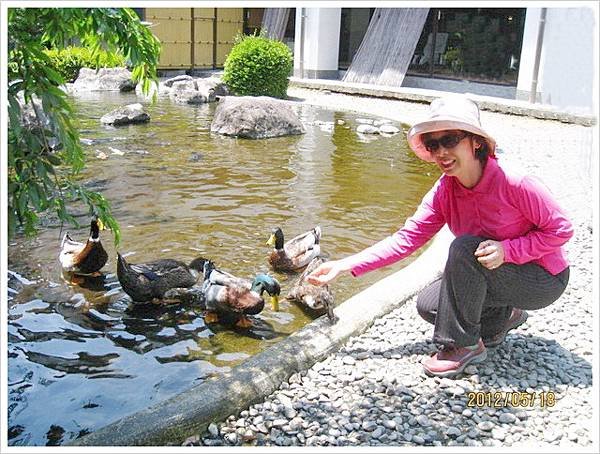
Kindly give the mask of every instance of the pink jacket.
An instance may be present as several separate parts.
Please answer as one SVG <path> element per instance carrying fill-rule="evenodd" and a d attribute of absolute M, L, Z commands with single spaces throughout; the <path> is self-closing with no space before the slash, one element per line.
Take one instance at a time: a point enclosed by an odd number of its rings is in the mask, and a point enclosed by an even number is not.
<path fill-rule="evenodd" d="M 414 215 L 406 221 L 404 226 L 394 234 L 357 254 L 348 258 L 354 276 L 391 264 L 408 256 L 428 241 L 446 224 L 456 237 L 468 234 L 501 241 L 505 255 L 505 263 L 523 264 L 530 262 L 538 264 L 555 276 L 569 265 L 562 247 L 573 235 L 572 223 L 565 216 L 547 188 L 535 177 L 506 174 L 495 159 L 489 159 L 481 179 L 475 187 L 468 189 L 461 185 L 456 178 L 442 175 L 431 190 L 426 194 Z"/>

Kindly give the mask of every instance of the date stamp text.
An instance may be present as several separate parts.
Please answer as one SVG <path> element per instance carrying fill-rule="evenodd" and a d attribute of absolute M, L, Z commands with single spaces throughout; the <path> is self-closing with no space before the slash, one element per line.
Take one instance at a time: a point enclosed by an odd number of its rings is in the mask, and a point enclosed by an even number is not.
<path fill-rule="evenodd" d="M 545 407 L 553 407 L 556 403 L 556 396 L 553 391 L 530 392 L 510 391 L 484 392 L 467 392 L 468 399 L 467 404 L 468 407 L 491 407 L 495 408 L 506 407 L 532 407 L 536 406 Z"/>

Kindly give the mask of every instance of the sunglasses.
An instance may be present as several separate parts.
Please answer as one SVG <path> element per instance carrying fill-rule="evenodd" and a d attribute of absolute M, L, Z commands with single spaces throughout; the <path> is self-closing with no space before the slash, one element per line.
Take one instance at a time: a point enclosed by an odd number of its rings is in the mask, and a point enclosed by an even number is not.
<path fill-rule="evenodd" d="M 430 138 L 423 141 L 424 146 L 428 152 L 433 153 L 437 152 L 441 146 L 447 149 L 451 149 L 457 146 L 465 137 L 469 136 L 469 134 L 465 132 L 460 133 L 450 133 L 443 136 L 437 139 Z"/>

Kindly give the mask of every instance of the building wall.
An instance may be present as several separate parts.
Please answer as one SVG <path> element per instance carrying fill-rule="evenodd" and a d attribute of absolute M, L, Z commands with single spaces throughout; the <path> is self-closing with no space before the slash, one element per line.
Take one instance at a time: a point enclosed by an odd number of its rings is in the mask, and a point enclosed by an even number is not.
<path fill-rule="evenodd" d="M 144 19 L 152 23 L 151 30 L 156 37 L 161 41 L 162 48 L 159 64 L 159 69 L 175 69 L 186 70 L 194 68 L 205 68 L 222 67 L 227 56 L 234 44 L 234 39 L 237 34 L 243 32 L 243 8 L 146 8 L 144 12 Z"/>
<path fill-rule="evenodd" d="M 294 54 L 294 74 L 300 77 L 332 79 L 338 77 L 338 63 L 341 8 L 296 8 L 296 20 Z M 303 26 L 304 28 L 304 43 L 301 39 Z M 303 13 L 305 25 L 301 26 Z M 300 75 L 301 68 L 305 74 Z"/>
<path fill-rule="evenodd" d="M 555 106 L 559 109 L 575 113 L 589 114 L 594 112 L 598 94 L 594 92 L 594 83 L 596 76 L 595 60 L 598 51 L 595 47 L 594 37 L 597 33 L 597 15 L 593 8 L 583 7 L 579 8 L 547 8 L 547 13 L 543 39 L 537 88 L 537 102 Z M 517 88 L 517 98 L 529 100 L 534 70 L 534 61 L 541 8 L 528 8 L 527 13 Z"/>

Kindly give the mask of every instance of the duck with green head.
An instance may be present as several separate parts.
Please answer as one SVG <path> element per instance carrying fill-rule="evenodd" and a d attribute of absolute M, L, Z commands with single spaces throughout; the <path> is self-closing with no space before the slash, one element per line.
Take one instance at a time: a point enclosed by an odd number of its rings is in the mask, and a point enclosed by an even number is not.
<path fill-rule="evenodd" d="M 219 315 L 234 315 L 237 320 L 236 325 L 241 328 L 248 328 L 252 326 L 252 322 L 246 316 L 255 315 L 261 312 L 265 306 L 265 302 L 262 296 L 265 291 L 270 296 L 273 311 L 279 311 L 279 297 L 281 290 L 280 285 L 277 280 L 266 274 L 258 274 L 252 281 L 240 278 L 216 268 L 212 261 L 206 261 L 204 265 L 204 280 L 202 287 L 206 306 L 205 323 L 213 323 L 219 321 Z"/>
<path fill-rule="evenodd" d="M 314 258 L 319 255 L 321 251 L 320 246 L 321 230 L 318 225 L 314 229 L 297 236 L 286 242 L 281 228 L 278 227 L 272 230 L 272 234 L 266 244 L 273 247 L 268 260 L 273 269 L 277 271 L 294 271 L 304 267 Z"/>

